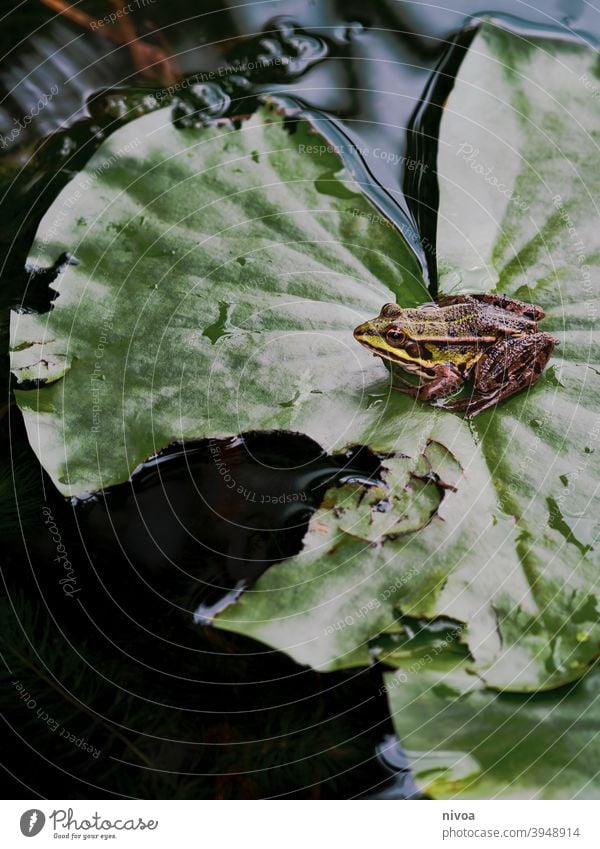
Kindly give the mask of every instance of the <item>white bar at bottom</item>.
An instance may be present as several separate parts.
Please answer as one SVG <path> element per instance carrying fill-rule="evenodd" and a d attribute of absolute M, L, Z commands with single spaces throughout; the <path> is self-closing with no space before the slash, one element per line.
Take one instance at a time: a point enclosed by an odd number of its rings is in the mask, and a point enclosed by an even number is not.
<path fill-rule="evenodd" d="M 575 847 L 579 849 L 600 849 L 600 801 L 483 801 L 461 802 L 405 801 L 328 801 L 130 800 L 65 801 L 11 800 L 0 803 L 0 843 L 4 849 L 27 846 L 59 846 L 68 844 L 173 847 L 185 839 L 186 845 L 235 847 L 242 846 L 264 849 L 317 849 L 330 846 L 359 849 L 379 844 L 395 847 L 414 845 L 430 849 L 462 846 L 471 849 L 494 846 L 521 849 L 537 847 Z"/>

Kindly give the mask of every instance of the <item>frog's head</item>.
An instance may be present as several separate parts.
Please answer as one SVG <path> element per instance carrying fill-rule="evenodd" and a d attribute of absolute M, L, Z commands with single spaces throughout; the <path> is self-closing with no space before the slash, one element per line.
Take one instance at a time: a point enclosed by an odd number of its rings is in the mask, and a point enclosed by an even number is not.
<path fill-rule="evenodd" d="M 420 371 L 424 364 L 419 339 L 422 334 L 422 321 L 416 321 L 415 310 L 403 309 L 398 304 L 388 303 L 383 306 L 379 315 L 375 318 L 361 324 L 354 331 L 354 336 L 356 340 L 373 352 L 373 354 L 391 362 L 400 364 L 409 371 Z"/>

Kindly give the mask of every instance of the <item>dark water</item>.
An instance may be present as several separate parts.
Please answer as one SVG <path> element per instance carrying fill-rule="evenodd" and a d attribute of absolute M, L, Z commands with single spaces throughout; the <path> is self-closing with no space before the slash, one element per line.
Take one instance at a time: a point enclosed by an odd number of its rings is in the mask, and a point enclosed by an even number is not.
<path fill-rule="evenodd" d="M 132 476 L 131 482 L 72 503 L 84 538 L 93 545 L 93 559 L 99 563 L 117 557 L 119 547 L 125 550 L 130 567 L 144 580 L 146 590 L 160 594 L 165 575 L 168 579 L 171 599 L 176 597 L 175 587 L 181 587 L 180 609 L 185 615 L 192 614 L 195 622 L 208 625 L 222 598 L 251 584 L 271 565 L 299 551 L 309 517 L 319 505 L 327 488 L 351 481 L 368 485 L 377 478 L 380 459 L 365 448 L 330 457 L 308 438 L 283 432 L 248 434 L 226 440 L 205 440 L 174 445 L 142 465 Z"/>
<path fill-rule="evenodd" d="M 134 697 L 139 708 L 165 718 L 153 762 L 174 774 L 206 772 L 207 795 L 377 795 L 398 798 L 415 794 L 401 751 L 392 740 L 385 699 L 377 695 L 380 669 L 322 677 L 250 641 L 209 628 L 210 617 L 271 566 L 299 551 L 309 518 L 328 487 L 356 478 L 367 483 L 377 478 L 380 459 L 364 450 L 330 458 L 308 439 L 292 434 L 250 434 L 224 441 L 206 441 L 173 446 L 139 468 L 128 483 L 73 503 L 63 502 L 44 478 L 45 498 L 75 564 L 76 583 L 61 585 L 49 565 L 52 555 L 43 521 L 24 540 L 30 569 L 19 571 L 21 553 L 12 552 L 11 586 L 41 598 L 60 639 L 73 648 L 84 640 L 109 669 L 126 662 L 142 672 Z M 188 3 L 157 4 L 144 14 L 154 22 L 153 41 L 175 56 L 179 72 L 197 75 L 195 85 L 164 96 L 165 86 L 136 74 L 126 47 L 108 48 L 95 36 L 74 42 L 95 58 L 66 84 L 67 46 L 38 65 L 28 88 L 5 69 L 0 76 L 5 88 L 15 82 L 8 103 L 14 114 L 27 113 L 28 97 L 57 80 L 61 93 L 38 126 L 44 132 L 66 121 L 70 126 L 41 143 L 35 161 L 24 170 L 10 196 L 9 237 L 15 241 L 2 270 L 26 308 L 46 309 L 48 273 L 32 275 L 22 265 L 39 216 L 74 171 L 81 167 L 103 138 L 128 119 L 169 102 L 177 124 L 200 126 L 221 116 L 248 114 L 266 92 L 287 98 L 290 108 L 308 111 L 370 185 L 371 198 L 396 222 L 418 255 L 435 294 L 436 140 L 441 108 L 474 30 L 481 5 L 464 1 L 458 11 L 416 3 L 258 3 L 190 13 Z M 493 16 L 512 29 L 595 41 L 600 23 L 589 3 L 552 0 L 532 5 L 516 1 L 494 3 Z M 45 21 L 45 48 L 36 34 L 16 50 L 25 71 L 37 55 L 76 24 Z M 114 717 L 115 693 L 126 691 L 120 671 L 112 672 L 98 703 Z M 163 738 L 177 717 L 190 714 L 195 718 L 169 748 Z M 17 412 L 9 439 L 16 445 L 25 440 Z M 262 758 L 277 777 L 271 784 L 255 768 Z M 283 752 L 267 740 L 282 737 L 290 744 Z M 96 778 L 106 793 L 118 792 L 113 782 Z M 227 742 L 227 756 L 218 748 Z"/>

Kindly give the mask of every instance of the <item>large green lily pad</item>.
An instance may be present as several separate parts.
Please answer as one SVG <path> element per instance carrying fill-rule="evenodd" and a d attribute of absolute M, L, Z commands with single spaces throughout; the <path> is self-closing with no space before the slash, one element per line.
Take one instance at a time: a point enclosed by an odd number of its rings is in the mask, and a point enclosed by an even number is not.
<path fill-rule="evenodd" d="M 167 108 L 133 121 L 109 137 L 85 168 L 61 193 L 42 221 L 29 258 L 32 265 L 50 265 L 66 250 L 75 255 L 79 264 L 67 266 L 52 285 L 58 294 L 48 314 L 12 314 L 12 370 L 19 379 L 41 381 L 38 389 L 16 390 L 32 446 L 61 492 L 67 495 L 96 490 L 126 480 L 137 464 L 176 439 L 223 436 L 256 429 L 286 429 L 306 433 L 331 451 L 371 440 L 390 447 L 394 406 L 379 405 L 365 390 L 382 376 L 376 361 L 354 343 L 351 329 L 387 299 L 417 303 L 428 297 L 418 262 L 399 233 L 380 216 L 348 174 L 332 147 L 304 120 L 290 133 L 274 109 L 263 109 L 237 129 L 229 125 L 199 131 L 175 129 Z M 382 414 L 388 418 L 387 433 L 378 431 Z"/>

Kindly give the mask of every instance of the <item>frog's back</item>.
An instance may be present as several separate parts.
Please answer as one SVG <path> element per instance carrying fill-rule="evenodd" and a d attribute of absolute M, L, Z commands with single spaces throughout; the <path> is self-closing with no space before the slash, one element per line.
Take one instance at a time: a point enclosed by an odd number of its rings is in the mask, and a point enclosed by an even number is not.
<path fill-rule="evenodd" d="M 537 322 L 534 320 L 525 316 L 502 308 L 494 305 L 483 304 L 479 306 L 479 321 L 482 329 L 492 331 L 514 330 L 520 333 L 529 334 L 537 331 Z"/>
<path fill-rule="evenodd" d="M 525 334 L 537 331 L 537 323 L 531 319 L 494 305 L 474 301 L 429 308 L 424 315 L 423 310 L 414 310 L 406 311 L 413 313 L 413 321 L 419 335 L 438 335 L 452 338 L 470 336 L 498 335 L 507 330 Z"/>
<path fill-rule="evenodd" d="M 472 304 L 463 303 L 446 306 L 433 306 L 423 309 L 408 309 L 403 311 L 402 322 L 416 337 L 448 337 L 477 336 L 481 331 L 481 308 L 476 302 Z"/>

